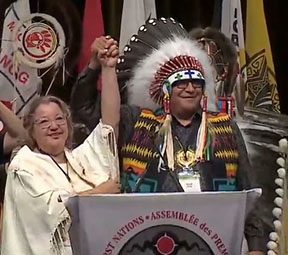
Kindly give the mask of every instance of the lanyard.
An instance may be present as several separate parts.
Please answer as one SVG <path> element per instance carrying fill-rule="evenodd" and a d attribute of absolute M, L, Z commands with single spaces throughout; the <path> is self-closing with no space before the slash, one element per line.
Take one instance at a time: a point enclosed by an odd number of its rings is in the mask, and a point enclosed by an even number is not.
<path fill-rule="evenodd" d="M 50 157 L 51 159 L 55 164 L 61 171 L 65 176 L 69 182 L 70 183 L 71 183 L 71 179 L 69 175 L 68 176 L 69 163 L 67 160 L 67 174 L 63 169 L 52 156 L 47 153 L 39 148 L 38 150 L 43 154 L 44 154 Z M 75 172 L 79 178 L 93 188 L 95 188 L 95 184 L 85 179 L 81 176 L 75 171 Z"/>
<path fill-rule="evenodd" d="M 55 164 L 61 171 L 65 176 L 69 182 L 70 183 L 71 183 L 71 179 L 68 174 L 68 167 L 69 169 L 68 165 L 68 161 L 67 164 L 67 174 L 63 169 L 56 161 L 53 157 L 48 154 L 45 155 L 48 155 L 50 157 Z"/>
<path fill-rule="evenodd" d="M 63 169 L 51 155 L 42 150 L 43 149 L 38 148 L 39 152 L 46 155 L 50 157 L 50 158 L 61 171 L 65 176 L 69 182 L 70 183 L 71 183 L 71 179 L 68 174 L 68 164 L 67 167 L 67 174 Z"/>

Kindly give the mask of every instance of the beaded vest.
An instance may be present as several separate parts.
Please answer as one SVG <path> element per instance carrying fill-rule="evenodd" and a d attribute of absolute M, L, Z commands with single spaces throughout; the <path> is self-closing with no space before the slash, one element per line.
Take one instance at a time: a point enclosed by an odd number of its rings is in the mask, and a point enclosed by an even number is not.
<path fill-rule="evenodd" d="M 127 174 L 133 174 L 133 179 L 137 184 L 137 179 L 147 171 L 157 171 L 157 168 L 160 157 L 156 148 L 157 144 L 156 133 L 162 125 L 164 119 L 164 115 L 155 115 L 151 110 L 142 110 L 134 126 L 134 131 L 132 137 L 128 143 L 123 146 L 121 151 L 122 165 L 122 185 L 123 183 L 123 175 L 127 178 Z M 205 151 L 205 161 L 208 161 L 214 158 L 222 160 L 225 162 L 226 172 L 226 178 L 235 178 L 236 176 L 238 158 L 238 154 L 236 138 L 232 130 L 229 116 L 225 113 L 220 113 L 216 114 L 209 114 L 207 118 L 207 137 Z M 176 158 L 178 152 L 177 149 L 174 153 Z M 150 182 L 154 182 L 153 177 Z M 156 188 L 151 191 L 157 191 Z M 130 181 L 130 186 L 133 185 Z M 125 182 L 127 185 L 127 179 Z"/>

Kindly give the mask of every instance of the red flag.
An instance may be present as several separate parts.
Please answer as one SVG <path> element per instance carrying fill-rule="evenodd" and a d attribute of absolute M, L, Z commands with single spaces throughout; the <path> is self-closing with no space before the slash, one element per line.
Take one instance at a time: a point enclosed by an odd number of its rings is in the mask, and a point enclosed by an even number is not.
<path fill-rule="evenodd" d="M 104 29 L 102 13 L 101 4 L 101 0 L 86 0 L 83 21 L 83 30 L 81 56 L 79 62 L 78 69 L 80 73 L 83 69 L 89 62 L 91 54 L 91 45 L 95 38 L 100 36 L 104 34 Z"/>

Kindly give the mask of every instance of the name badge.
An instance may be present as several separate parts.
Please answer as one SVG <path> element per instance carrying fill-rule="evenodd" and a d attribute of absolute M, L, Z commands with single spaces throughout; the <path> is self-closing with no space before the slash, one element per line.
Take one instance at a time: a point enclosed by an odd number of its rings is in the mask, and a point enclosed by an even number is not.
<path fill-rule="evenodd" d="M 184 169 L 184 170 L 178 173 L 178 175 L 179 181 L 182 187 L 185 192 L 201 192 L 200 179 L 200 175 L 198 171 L 194 171 L 191 169 Z"/>

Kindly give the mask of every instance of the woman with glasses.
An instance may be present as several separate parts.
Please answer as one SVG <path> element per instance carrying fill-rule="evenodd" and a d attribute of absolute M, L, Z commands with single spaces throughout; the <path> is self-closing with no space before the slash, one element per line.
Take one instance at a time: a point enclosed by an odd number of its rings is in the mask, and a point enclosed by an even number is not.
<path fill-rule="evenodd" d="M 116 77 L 115 67 L 118 56 L 118 49 L 112 38 L 106 42 L 105 49 L 99 52 L 102 68 L 103 90 L 102 94 L 107 97 L 107 93 L 116 91 L 109 100 L 102 99 L 102 120 L 83 143 L 83 144 L 71 151 L 72 127 L 71 115 L 66 104 L 58 98 L 51 96 L 40 97 L 33 102 L 24 120 L 24 125 L 33 141 L 32 147 L 25 146 L 19 151 L 9 166 L 5 193 L 4 210 L 4 222 L 2 240 L 1 255 L 13 255 L 18 254 L 25 255 L 72 254 L 68 233 L 70 218 L 64 204 L 66 196 L 106 193 L 119 193 L 118 166 L 118 159 L 116 142 L 118 134 L 119 111 L 118 107 L 107 107 L 110 101 L 119 102 L 118 88 L 114 86 Z"/>

